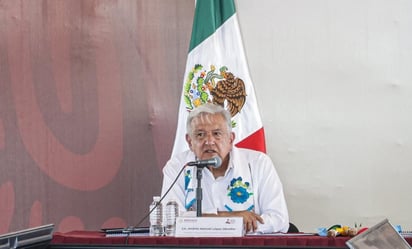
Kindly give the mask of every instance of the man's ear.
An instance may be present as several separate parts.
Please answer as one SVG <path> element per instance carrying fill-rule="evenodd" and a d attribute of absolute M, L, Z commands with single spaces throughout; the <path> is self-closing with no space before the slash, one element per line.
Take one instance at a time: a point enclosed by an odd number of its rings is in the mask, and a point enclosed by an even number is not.
<path fill-rule="evenodd" d="M 185 137 L 187 143 L 190 149 L 191 151 L 192 149 L 192 140 L 190 136 L 188 135 L 190 134 L 186 134 Z"/>
<path fill-rule="evenodd" d="M 230 144 L 233 145 L 234 143 L 235 138 L 235 134 L 236 133 L 232 132 L 230 134 Z"/>

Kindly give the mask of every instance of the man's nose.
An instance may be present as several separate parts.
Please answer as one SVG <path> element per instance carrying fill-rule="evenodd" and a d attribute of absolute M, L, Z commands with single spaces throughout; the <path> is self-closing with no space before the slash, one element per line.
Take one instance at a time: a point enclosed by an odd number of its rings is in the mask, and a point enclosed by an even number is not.
<path fill-rule="evenodd" d="M 213 133 L 207 133 L 205 141 L 206 146 L 207 145 L 214 145 L 215 143 L 215 139 L 213 135 L 211 134 Z"/>

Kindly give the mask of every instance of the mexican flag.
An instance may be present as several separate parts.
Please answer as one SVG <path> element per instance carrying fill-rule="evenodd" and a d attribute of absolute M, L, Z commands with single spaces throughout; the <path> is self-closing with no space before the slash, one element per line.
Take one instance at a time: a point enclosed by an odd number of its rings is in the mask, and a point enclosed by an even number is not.
<path fill-rule="evenodd" d="M 248 69 L 237 18 L 234 0 L 197 0 L 196 5 L 189 51 L 183 83 L 183 89 L 180 104 L 177 130 L 172 155 L 176 154 L 189 149 L 185 141 L 186 127 L 186 120 L 189 112 L 200 105 L 210 102 L 224 106 L 232 114 L 232 128 L 236 135 L 235 146 L 266 152 L 264 130 L 258 108 L 253 85 Z"/>

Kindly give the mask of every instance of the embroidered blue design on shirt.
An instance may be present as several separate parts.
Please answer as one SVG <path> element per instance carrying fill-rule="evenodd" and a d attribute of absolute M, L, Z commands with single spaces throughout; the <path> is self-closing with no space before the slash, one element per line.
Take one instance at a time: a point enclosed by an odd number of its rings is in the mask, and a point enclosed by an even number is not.
<path fill-rule="evenodd" d="M 196 206 L 196 199 L 193 195 L 194 190 L 190 184 L 190 183 L 192 179 L 192 171 L 189 169 L 185 171 L 184 179 L 185 183 L 185 206 L 186 210 L 194 210 L 196 209 L 195 204 Z"/>
<path fill-rule="evenodd" d="M 192 177 L 190 169 L 189 171 L 188 169 L 185 173 L 185 178 L 184 176 L 185 180 L 185 190 L 186 190 L 188 189 L 188 185 Z"/>
<path fill-rule="evenodd" d="M 233 212 L 233 209 L 229 207 L 229 206 L 225 204 L 225 208 L 230 212 Z M 254 205 L 253 204 L 246 210 L 248 211 L 252 211 L 254 209 Z"/>
<path fill-rule="evenodd" d="M 249 182 L 242 182 L 242 177 L 238 177 L 232 179 L 229 186 L 228 187 L 228 195 L 234 203 L 239 203 L 241 204 L 246 202 L 253 193 L 248 191 L 250 184 Z"/>

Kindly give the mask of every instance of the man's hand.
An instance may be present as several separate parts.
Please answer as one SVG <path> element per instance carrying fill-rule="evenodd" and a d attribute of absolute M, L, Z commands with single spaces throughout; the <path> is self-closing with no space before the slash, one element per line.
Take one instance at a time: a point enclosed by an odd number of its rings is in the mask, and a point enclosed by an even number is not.
<path fill-rule="evenodd" d="M 218 212 L 217 216 L 224 217 L 243 217 L 243 221 L 246 232 L 252 232 L 256 231 L 257 227 L 257 222 L 261 222 L 259 223 L 264 224 L 263 220 L 260 216 L 253 212 L 249 211 L 235 211 L 231 212 L 223 211 L 218 211 Z M 204 214 L 204 216 L 211 216 L 213 215 Z"/>

